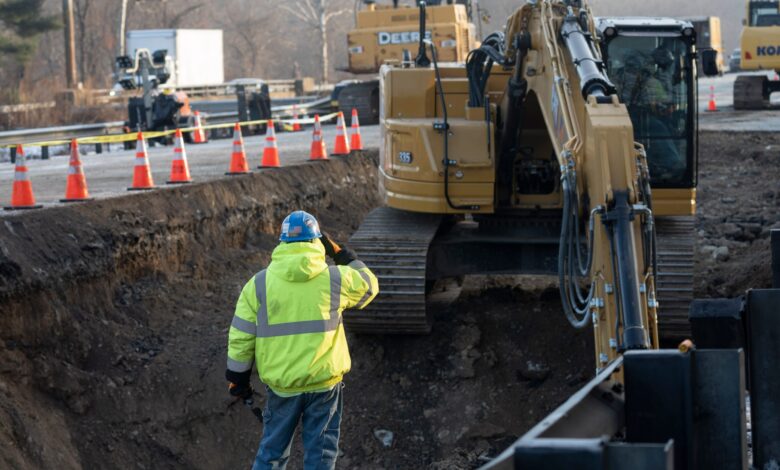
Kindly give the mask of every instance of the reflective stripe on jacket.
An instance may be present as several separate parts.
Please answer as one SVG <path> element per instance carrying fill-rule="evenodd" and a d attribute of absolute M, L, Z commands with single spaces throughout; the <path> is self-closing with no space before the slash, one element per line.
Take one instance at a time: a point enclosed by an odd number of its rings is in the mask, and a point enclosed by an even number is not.
<path fill-rule="evenodd" d="M 350 370 L 351 363 L 341 315 L 345 308 L 364 308 L 378 294 L 378 282 L 373 273 L 359 259 L 346 266 L 328 266 L 325 261 L 324 245 L 317 239 L 312 242 L 282 243 L 274 250 L 269 267 L 256 275 L 243 287 L 229 331 L 227 368 L 236 372 L 247 372 L 255 362 L 261 380 L 274 390 L 284 393 L 294 393 L 325 389 L 341 381 L 344 374 Z"/>

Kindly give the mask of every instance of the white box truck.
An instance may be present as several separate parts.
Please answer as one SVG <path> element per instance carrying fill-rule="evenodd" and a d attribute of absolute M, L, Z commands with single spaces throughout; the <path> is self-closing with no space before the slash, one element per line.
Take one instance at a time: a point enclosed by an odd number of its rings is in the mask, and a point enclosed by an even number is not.
<path fill-rule="evenodd" d="M 126 45 L 126 55 L 133 57 L 137 48 L 146 48 L 152 53 L 157 50 L 165 49 L 172 63 L 170 80 L 165 84 L 175 87 L 189 87 L 205 85 L 218 85 L 224 83 L 223 38 L 223 31 L 216 29 L 155 29 L 153 30 L 136 30 L 128 31 Z"/>

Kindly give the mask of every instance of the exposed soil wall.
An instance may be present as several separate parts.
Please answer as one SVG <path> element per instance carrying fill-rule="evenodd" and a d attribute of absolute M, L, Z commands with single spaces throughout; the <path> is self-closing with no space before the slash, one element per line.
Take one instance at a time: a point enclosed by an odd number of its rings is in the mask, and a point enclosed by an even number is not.
<path fill-rule="evenodd" d="M 296 208 L 316 213 L 325 229 L 342 238 L 356 228 L 365 213 L 377 204 L 375 155 L 279 169 L 245 177 L 20 214 L 2 219 L 0 233 L 0 468 L 157 468 L 176 467 L 223 468 L 246 465 L 246 449 L 255 447 L 256 435 L 240 430 L 258 426 L 244 412 L 226 416 L 224 373 L 226 332 L 235 299 L 244 282 L 267 261 L 283 217 Z"/>

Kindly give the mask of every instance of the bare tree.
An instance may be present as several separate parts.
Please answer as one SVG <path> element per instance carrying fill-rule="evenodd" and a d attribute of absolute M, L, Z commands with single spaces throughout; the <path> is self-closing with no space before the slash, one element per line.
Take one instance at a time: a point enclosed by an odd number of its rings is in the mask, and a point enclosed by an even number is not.
<path fill-rule="evenodd" d="M 322 66 L 322 81 L 327 83 L 330 66 L 328 55 L 328 23 L 334 17 L 345 13 L 349 13 L 352 9 L 345 7 L 340 8 L 330 4 L 329 0 L 296 0 L 282 3 L 278 6 L 302 22 L 316 29 L 320 35 Z"/>
<path fill-rule="evenodd" d="M 174 14 L 169 18 L 168 15 L 168 7 L 167 3 L 163 3 L 163 21 L 167 28 L 174 29 L 179 27 L 186 16 L 202 8 L 204 5 L 203 3 L 199 3 L 187 6 L 182 8 L 181 10 Z"/>
<path fill-rule="evenodd" d="M 227 49 L 226 58 L 235 61 L 232 72 L 242 77 L 262 76 L 267 72 L 265 62 L 274 62 L 270 60 L 263 60 L 272 56 L 269 45 L 273 44 L 277 49 L 281 46 L 278 42 L 278 38 L 274 38 L 274 18 L 266 13 L 253 9 L 243 9 L 237 8 L 232 12 L 225 14 L 226 18 L 220 20 L 219 25 L 225 32 L 225 42 Z"/>

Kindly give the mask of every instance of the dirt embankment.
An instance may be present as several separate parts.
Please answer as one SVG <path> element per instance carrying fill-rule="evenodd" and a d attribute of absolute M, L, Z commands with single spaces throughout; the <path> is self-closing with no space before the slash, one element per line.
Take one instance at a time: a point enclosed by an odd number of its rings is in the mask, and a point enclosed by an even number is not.
<path fill-rule="evenodd" d="M 9 216 L 0 227 L 0 468 L 228 468 L 247 464 L 247 449 L 255 448 L 257 423 L 245 411 L 226 413 L 224 373 L 226 331 L 234 303 L 244 282 L 267 262 L 283 216 L 298 207 L 318 215 L 323 226 L 340 238 L 351 232 L 369 209 L 377 204 L 375 164 L 370 156 L 287 168 L 240 178 Z"/>
<path fill-rule="evenodd" d="M 224 379 L 225 341 L 234 303 L 244 282 L 267 262 L 282 218 L 292 209 L 303 208 L 317 214 L 324 228 L 343 241 L 355 230 L 367 211 L 378 204 L 375 164 L 367 159 L 287 168 L 243 178 L 6 217 L 0 232 L 0 468 L 248 468 L 257 447 L 262 427 L 242 404 L 230 406 Z M 469 468 L 501 450 L 575 390 L 593 372 L 589 332 L 571 331 L 559 311 L 555 291 L 536 286 L 524 290 L 509 282 L 473 278 L 457 303 L 436 307 L 437 324 L 431 337 L 349 336 L 354 366 L 346 381 L 341 468 Z M 392 444 L 386 448 L 374 435 L 381 430 L 393 432 Z M 299 468 L 301 448 L 295 441 L 291 468 Z"/>

